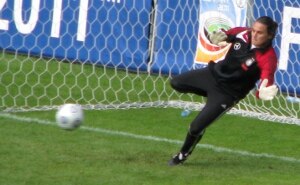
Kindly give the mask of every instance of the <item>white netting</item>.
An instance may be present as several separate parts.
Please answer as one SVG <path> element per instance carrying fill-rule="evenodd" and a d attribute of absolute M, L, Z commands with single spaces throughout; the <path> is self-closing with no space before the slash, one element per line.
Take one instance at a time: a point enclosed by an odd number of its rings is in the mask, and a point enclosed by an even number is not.
<path fill-rule="evenodd" d="M 109 1 L 64 1 L 60 0 L 52 1 L 41 0 L 34 4 L 29 1 L 15 0 L 13 1 L 1 1 L 0 6 L 0 111 L 11 111 L 47 110 L 55 108 L 62 103 L 75 102 L 84 105 L 86 109 L 99 109 L 145 107 L 169 107 L 188 108 L 194 110 L 200 110 L 204 99 L 191 95 L 178 94 L 170 88 L 169 81 L 171 75 L 192 69 L 195 55 L 199 23 L 199 0 L 179 1 Z M 260 15 L 268 15 L 279 21 L 279 34 L 274 44 L 278 53 L 288 44 L 288 55 L 287 66 L 283 57 L 281 63 L 281 69 L 276 72 L 276 79 L 280 84 L 281 93 L 271 102 L 258 101 L 252 93 L 244 100 L 239 103 L 230 113 L 293 124 L 299 124 L 300 103 L 297 98 L 299 91 L 300 58 L 299 53 L 299 34 L 300 26 L 299 17 L 292 8 L 300 10 L 300 5 L 298 1 L 262 1 L 248 1 L 247 20 L 248 24 Z M 291 28 L 283 31 L 283 14 L 287 20 L 291 20 Z M 225 3 L 229 1 L 215 1 L 223 11 L 230 10 Z"/>

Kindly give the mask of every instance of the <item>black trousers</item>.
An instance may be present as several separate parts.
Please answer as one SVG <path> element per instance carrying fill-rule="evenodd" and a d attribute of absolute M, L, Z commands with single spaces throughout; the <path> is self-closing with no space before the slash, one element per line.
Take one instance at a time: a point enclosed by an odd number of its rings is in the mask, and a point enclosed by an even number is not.
<path fill-rule="evenodd" d="M 196 117 L 192 122 L 190 126 L 189 134 L 193 136 L 198 136 L 202 134 L 206 127 L 207 127 L 214 121 L 235 105 L 238 101 L 237 99 L 223 91 L 219 86 L 216 81 L 211 72 L 208 68 L 201 68 L 203 69 L 198 69 L 186 72 L 172 78 L 171 82 L 171 86 L 176 90 L 183 93 L 193 93 L 202 96 L 207 97 L 206 104 Z"/>

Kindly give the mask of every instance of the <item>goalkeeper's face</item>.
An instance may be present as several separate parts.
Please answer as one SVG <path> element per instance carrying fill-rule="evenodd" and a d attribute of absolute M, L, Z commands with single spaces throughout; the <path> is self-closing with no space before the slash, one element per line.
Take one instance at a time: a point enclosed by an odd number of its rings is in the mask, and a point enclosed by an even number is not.
<path fill-rule="evenodd" d="M 266 25 L 259 22 L 255 22 L 252 27 L 251 36 L 251 41 L 253 45 L 259 48 L 259 47 L 263 47 L 266 43 L 270 41 L 271 38 L 272 40 L 272 36 L 268 34 L 267 26 Z"/>

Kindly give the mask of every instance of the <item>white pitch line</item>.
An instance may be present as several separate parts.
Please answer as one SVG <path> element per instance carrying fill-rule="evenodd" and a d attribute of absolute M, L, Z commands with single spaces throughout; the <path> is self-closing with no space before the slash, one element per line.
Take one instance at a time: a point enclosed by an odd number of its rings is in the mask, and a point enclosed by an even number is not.
<path fill-rule="evenodd" d="M 290 157 L 282 156 L 277 156 L 272 154 L 264 153 L 255 153 L 246 151 L 229 149 L 229 148 L 220 147 L 208 144 L 198 144 L 197 147 L 202 148 L 209 149 L 215 152 L 224 153 L 229 153 L 237 155 L 249 157 L 264 158 L 275 159 L 283 161 L 300 163 L 300 159 Z M 95 132 L 107 134 L 111 135 L 115 135 L 133 138 L 152 141 L 162 142 L 176 144 L 181 145 L 182 141 L 152 136 L 139 135 L 131 133 L 119 131 L 110 130 L 106 129 L 89 127 L 85 126 L 81 126 L 80 129 Z M 39 119 L 20 116 L 18 116 L 6 113 L 0 113 L 0 117 L 5 118 L 11 119 L 26 123 L 35 123 L 47 125 L 56 125 L 56 123 L 51 121 L 43 120 Z"/>

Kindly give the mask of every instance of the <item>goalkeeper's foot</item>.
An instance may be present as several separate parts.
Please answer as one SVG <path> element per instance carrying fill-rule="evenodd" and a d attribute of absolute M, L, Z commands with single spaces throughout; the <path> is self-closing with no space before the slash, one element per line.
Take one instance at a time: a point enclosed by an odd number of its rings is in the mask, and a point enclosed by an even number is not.
<path fill-rule="evenodd" d="M 175 166 L 183 163 L 187 158 L 189 154 L 190 153 L 183 154 L 185 153 L 180 152 L 174 156 L 173 157 L 169 162 L 168 164 L 171 166 Z"/>

